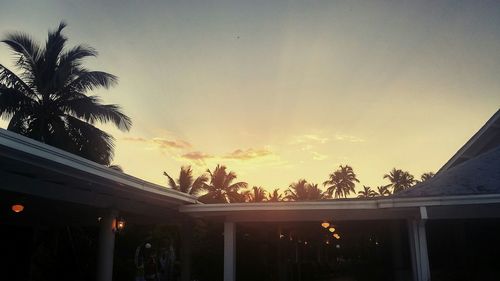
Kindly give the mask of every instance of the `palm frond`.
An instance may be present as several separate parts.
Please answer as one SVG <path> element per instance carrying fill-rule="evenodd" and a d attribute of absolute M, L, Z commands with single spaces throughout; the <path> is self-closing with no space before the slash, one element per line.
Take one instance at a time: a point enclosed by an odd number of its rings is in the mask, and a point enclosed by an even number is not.
<path fill-rule="evenodd" d="M 6 44 L 14 53 L 17 57 L 16 65 L 27 73 L 30 73 L 35 76 L 39 71 L 39 67 L 38 63 L 43 53 L 43 50 L 38 43 L 33 40 L 30 35 L 20 32 L 16 32 L 7 34 L 5 38 L 2 42 Z"/>
<path fill-rule="evenodd" d="M 36 94 L 23 80 L 10 70 L 1 64 L 0 65 L 0 85 L 2 85 L 6 88 L 11 88 L 20 91 L 24 94 L 32 98 L 36 98 L 37 96 Z"/>
<path fill-rule="evenodd" d="M 195 179 L 195 180 L 192 185 L 191 189 L 190 194 L 195 195 L 199 194 L 201 191 L 205 189 L 206 183 L 209 179 L 207 175 L 206 174 L 202 174 L 202 175 Z"/>
<path fill-rule="evenodd" d="M 114 75 L 105 72 L 99 71 L 92 71 L 82 70 L 78 77 L 69 83 L 60 91 L 59 95 L 62 96 L 72 92 L 79 92 L 83 93 L 87 91 L 91 91 L 101 87 L 107 89 L 117 84 L 118 78 Z"/>
<path fill-rule="evenodd" d="M 164 171 L 163 174 L 165 176 L 168 178 L 169 187 L 175 190 L 178 190 L 178 187 L 174 179 L 170 176 Z"/>
<path fill-rule="evenodd" d="M 68 145 L 71 145 L 75 151 L 73 153 L 81 156 L 98 163 L 105 165 L 109 165 L 113 157 L 114 139 L 112 136 L 88 123 L 81 120 L 70 115 L 65 115 L 69 135 L 74 142 Z"/>
<path fill-rule="evenodd" d="M 64 48 L 67 38 L 62 34 L 62 30 L 67 26 L 65 22 L 61 21 L 59 25 L 54 31 L 49 31 L 44 51 L 44 59 L 45 67 L 44 72 L 53 72 L 58 62 L 58 59 L 61 53 Z"/>
<path fill-rule="evenodd" d="M 63 101 L 59 101 L 58 104 L 67 112 L 76 117 L 84 120 L 94 125 L 97 121 L 102 123 L 113 122 L 120 130 L 125 131 L 130 130 L 132 123 L 131 119 L 123 113 L 118 105 L 104 105 L 100 103 L 100 98 L 93 96 L 88 96 L 81 94 L 75 95 L 76 97 Z"/>
<path fill-rule="evenodd" d="M 238 182 L 236 183 L 235 183 L 229 186 L 228 187 L 229 190 L 234 190 L 238 191 L 236 190 L 247 188 L 248 184 L 245 182 Z"/>
<path fill-rule="evenodd" d="M 23 135 L 26 135 L 28 127 L 28 123 L 26 122 L 27 118 L 26 114 L 22 111 L 17 111 L 12 115 L 8 125 L 7 130 Z M 1 101 L 1 97 L 0 95 L 0 99 Z M 0 100 L 0 104 L 2 103 Z"/>
<path fill-rule="evenodd" d="M 34 100 L 15 89 L 9 88 L 4 88 L 0 83 L 0 117 L 7 119 L 12 117 L 15 113 L 19 112 L 24 114 L 33 113 L 34 106 L 36 102 Z"/>

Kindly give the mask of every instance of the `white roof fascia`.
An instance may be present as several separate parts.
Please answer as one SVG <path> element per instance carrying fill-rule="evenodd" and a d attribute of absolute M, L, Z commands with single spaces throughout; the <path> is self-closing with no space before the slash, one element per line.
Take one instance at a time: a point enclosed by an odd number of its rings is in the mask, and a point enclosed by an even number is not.
<path fill-rule="evenodd" d="M 492 194 L 490 195 L 475 195 L 457 196 L 435 197 L 409 198 L 376 199 L 366 200 L 340 200 L 301 202 L 258 203 L 240 203 L 218 204 L 190 205 L 181 206 L 179 210 L 183 213 L 204 213 L 221 212 L 226 213 L 252 211 L 289 211 L 312 210 L 361 210 L 395 208 L 426 207 L 433 206 L 468 205 L 477 204 L 491 204 L 500 203 L 500 194 Z"/>

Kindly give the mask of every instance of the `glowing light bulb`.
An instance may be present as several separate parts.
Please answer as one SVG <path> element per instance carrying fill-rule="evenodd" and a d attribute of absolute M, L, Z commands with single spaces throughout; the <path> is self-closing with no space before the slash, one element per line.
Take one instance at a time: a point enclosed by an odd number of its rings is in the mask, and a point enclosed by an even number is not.
<path fill-rule="evenodd" d="M 330 223 L 326 221 L 325 221 L 321 223 L 321 226 L 324 228 L 328 228 L 330 225 Z"/>
<path fill-rule="evenodd" d="M 15 213 L 19 213 L 23 211 L 24 210 L 24 206 L 20 204 L 14 204 L 14 206 L 13 204 L 11 208 Z"/>

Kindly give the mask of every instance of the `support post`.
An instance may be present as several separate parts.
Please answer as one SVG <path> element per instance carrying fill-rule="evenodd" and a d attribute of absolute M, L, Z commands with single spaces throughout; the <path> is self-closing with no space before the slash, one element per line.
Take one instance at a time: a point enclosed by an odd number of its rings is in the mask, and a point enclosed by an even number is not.
<path fill-rule="evenodd" d="M 236 227 L 234 222 L 230 222 L 226 221 L 224 224 L 224 281 L 235 281 L 235 268 L 236 248 L 235 250 L 236 242 L 235 235 L 236 231 Z"/>
<path fill-rule="evenodd" d="M 191 281 L 191 268 L 192 264 L 191 261 L 191 257 L 193 230 L 193 220 L 186 220 L 182 222 L 181 229 L 181 281 Z"/>
<path fill-rule="evenodd" d="M 113 269 L 114 249 L 115 239 L 114 226 L 118 212 L 115 210 L 109 210 L 102 218 L 100 222 L 99 231 L 99 241 L 97 263 L 97 281 L 111 281 L 113 274 Z"/>
<path fill-rule="evenodd" d="M 420 207 L 420 219 L 416 220 L 412 220 L 408 222 L 409 237 L 410 241 L 413 278 L 413 280 L 418 281 L 431 281 L 429 261 L 427 248 L 426 231 L 425 225 L 427 218 L 427 211 L 425 207 Z"/>

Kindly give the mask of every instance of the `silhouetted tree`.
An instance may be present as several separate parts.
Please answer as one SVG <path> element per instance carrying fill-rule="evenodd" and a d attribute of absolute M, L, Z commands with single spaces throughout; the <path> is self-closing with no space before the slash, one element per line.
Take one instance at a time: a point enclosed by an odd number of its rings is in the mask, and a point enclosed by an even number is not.
<path fill-rule="evenodd" d="M 206 174 L 202 174 L 202 175 L 195 179 L 193 178 L 191 166 L 182 166 L 177 181 L 176 181 L 170 176 L 165 172 L 162 174 L 168 178 L 168 186 L 173 189 L 189 194 L 197 196 L 205 187 L 207 182 L 209 178 Z"/>
<path fill-rule="evenodd" d="M 424 182 L 434 177 L 435 175 L 435 173 L 431 172 L 425 172 L 427 173 L 423 173 L 421 176 L 420 182 Z"/>
<path fill-rule="evenodd" d="M 225 166 L 221 165 L 217 165 L 213 171 L 207 170 L 210 176 L 210 180 L 208 184 L 204 184 L 203 189 L 207 191 L 206 194 L 199 197 L 198 200 L 205 203 L 222 203 L 245 202 L 245 196 L 238 192 L 242 189 L 247 187 L 247 182 L 242 182 L 232 183 L 237 177 L 235 173 L 231 171 L 228 173 Z"/>
<path fill-rule="evenodd" d="M 266 197 L 267 193 L 265 189 L 261 187 L 258 187 L 254 186 L 251 190 L 244 193 L 246 197 L 246 201 L 255 203 L 256 202 L 262 202 L 266 200 Z"/>
<path fill-rule="evenodd" d="M 358 198 L 369 198 L 374 197 L 378 194 L 375 191 L 371 189 L 371 187 L 363 185 L 363 190 L 358 192 Z"/>
<path fill-rule="evenodd" d="M 347 165 L 344 166 L 340 165 L 338 170 L 329 175 L 329 179 L 322 184 L 327 188 L 327 193 L 329 197 L 335 196 L 333 198 L 347 197 L 351 192 L 355 193 L 355 183 L 359 181 L 356 176 L 351 166 Z"/>
<path fill-rule="evenodd" d="M 316 200 L 320 200 L 325 198 L 324 192 L 320 189 L 319 189 L 317 184 L 313 184 L 307 183 L 307 181 L 301 178 L 298 182 L 290 184 L 289 188 L 285 192 L 285 199 L 291 201 L 301 201 Z"/>
<path fill-rule="evenodd" d="M 310 183 L 307 187 L 308 196 L 308 200 L 322 200 L 327 198 L 327 196 L 324 191 L 320 189 L 317 184 Z"/>
<path fill-rule="evenodd" d="M 273 192 L 268 194 L 267 202 L 279 202 L 283 200 L 283 196 L 279 191 L 279 189 L 274 189 Z"/>
<path fill-rule="evenodd" d="M 389 189 L 390 185 L 386 185 L 382 186 L 378 186 L 377 188 L 377 192 L 379 196 L 387 196 L 391 195 L 391 191 Z"/>
<path fill-rule="evenodd" d="M 105 123 L 112 122 L 115 126 L 124 131 L 128 131 L 132 124 L 131 119 L 122 112 L 119 106 L 102 104 L 100 98 L 94 95 L 87 95 L 87 92 L 100 88 L 109 88 L 117 83 L 117 77 L 105 72 L 88 70 L 81 64 L 85 58 L 98 56 L 96 50 L 84 45 L 79 45 L 67 50 L 65 48 L 67 38 L 61 33 L 67 24 L 62 21 L 57 29 L 48 33 L 48 37 L 44 46 L 35 41 L 27 34 L 18 32 L 7 34 L 2 42 L 10 48 L 15 58 L 15 66 L 19 72 L 19 75 L 0 64 L 0 116 L 6 119 L 10 119 L 7 129 L 14 132 L 65 150 L 101 164 L 109 165 L 112 159 L 114 138 L 105 132 L 95 127 L 95 123 Z"/>
<path fill-rule="evenodd" d="M 409 188 L 416 182 L 413 175 L 406 171 L 404 171 L 400 169 L 393 168 L 389 173 L 384 175 L 383 178 L 387 178 L 390 182 L 390 187 L 391 185 L 393 189 L 393 193 L 397 193 L 398 192 Z"/>

